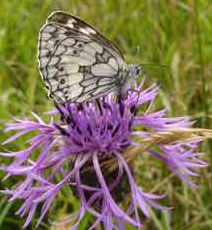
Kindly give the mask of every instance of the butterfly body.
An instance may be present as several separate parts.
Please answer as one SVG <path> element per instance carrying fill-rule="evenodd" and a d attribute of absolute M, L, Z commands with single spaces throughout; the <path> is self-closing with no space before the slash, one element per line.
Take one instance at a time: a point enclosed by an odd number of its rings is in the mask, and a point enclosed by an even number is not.
<path fill-rule="evenodd" d="M 49 93 L 57 102 L 65 103 L 66 102 L 80 102 L 92 100 L 100 97 L 111 92 L 119 91 L 125 89 L 130 79 L 132 79 L 139 75 L 141 67 L 137 65 L 128 65 L 119 51 L 113 44 L 92 27 L 77 17 L 61 12 L 55 12 L 48 17 L 46 24 L 41 28 L 39 40 L 39 50 L 38 55 L 40 72 Z"/>

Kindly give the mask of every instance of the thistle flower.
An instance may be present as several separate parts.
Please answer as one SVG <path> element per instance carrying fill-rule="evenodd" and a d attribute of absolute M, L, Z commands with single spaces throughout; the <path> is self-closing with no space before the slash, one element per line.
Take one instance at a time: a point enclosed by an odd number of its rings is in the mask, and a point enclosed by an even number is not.
<path fill-rule="evenodd" d="M 35 121 L 15 119 L 14 123 L 7 124 L 6 131 L 14 130 L 19 131 L 4 142 L 6 144 L 31 131 L 38 131 L 28 142 L 29 148 L 15 152 L 0 153 L 6 157 L 11 157 L 15 160 L 9 165 L 0 167 L 7 173 L 5 179 L 14 176 L 22 176 L 24 181 L 13 189 L 6 189 L 2 192 L 11 196 L 10 201 L 19 199 L 23 200 L 23 204 L 16 214 L 23 216 L 28 213 L 24 227 L 28 226 L 39 204 L 42 204 L 41 213 L 37 223 L 39 225 L 57 194 L 63 186 L 71 186 L 74 196 L 79 197 L 80 207 L 77 213 L 73 215 L 73 229 L 77 229 L 86 212 L 93 214 L 97 218 L 89 229 L 94 229 L 101 221 L 106 229 L 125 229 L 126 222 L 141 229 L 139 208 L 145 216 L 149 217 L 148 206 L 162 210 L 166 208 L 158 204 L 157 200 L 164 196 L 145 192 L 136 184 L 132 163 L 126 159 L 125 153 L 129 147 L 140 145 L 135 140 L 149 138 L 156 133 L 188 127 L 192 124 L 187 117 L 164 118 L 165 110 L 151 112 L 152 105 L 159 89 L 155 84 L 142 91 L 143 82 L 139 85 L 134 85 L 135 90 L 128 93 L 127 98 L 122 98 L 117 102 L 110 94 L 95 102 L 87 102 L 80 104 L 73 103 L 64 105 L 56 105 L 56 110 L 54 114 L 50 114 L 50 123 L 46 123 L 37 115 L 33 113 Z M 195 152 L 200 141 L 181 141 L 176 143 L 158 145 L 156 150 L 152 147 L 147 148 L 146 152 L 161 160 L 182 180 L 193 185 L 188 176 L 196 176 L 195 168 L 205 167 L 206 163 L 197 157 L 201 154 Z M 124 211 L 119 204 L 128 196 L 130 198 L 128 208 Z M 116 168 L 104 167 L 104 163 L 113 159 L 116 163 Z M 141 131 L 135 131 L 138 124 Z M 54 121 L 59 116 L 60 122 Z"/>

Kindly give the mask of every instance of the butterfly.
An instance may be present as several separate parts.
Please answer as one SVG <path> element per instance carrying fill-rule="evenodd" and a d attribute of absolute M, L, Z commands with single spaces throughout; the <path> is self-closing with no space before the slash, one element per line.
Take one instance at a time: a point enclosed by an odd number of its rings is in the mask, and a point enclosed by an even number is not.
<path fill-rule="evenodd" d="M 90 25 L 75 16 L 59 11 L 55 11 L 47 19 L 45 24 L 42 27 L 39 34 L 38 55 L 39 68 L 41 76 L 47 89 L 49 96 L 53 97 L 56 102 L 64 103 L 71 102 L 81 102 L 94 100 L 111 92 L 120 92 L 125 90 L 130 80 L 139 76 L 142 69 L 140 65 L 127 64 L 119 50 L 106 38 Z"/>

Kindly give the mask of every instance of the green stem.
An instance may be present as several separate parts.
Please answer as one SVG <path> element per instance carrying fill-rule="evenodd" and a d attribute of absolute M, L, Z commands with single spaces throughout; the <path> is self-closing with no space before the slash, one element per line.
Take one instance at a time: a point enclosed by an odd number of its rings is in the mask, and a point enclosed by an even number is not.
<path fill-rule="evenodd" d="M 202 104 L 204 112 L 204 118 L 202 121 L 202 126 L 208 128 L 209 128 L 208 112 L 209 110 L 207 100 L 208 100 L 207 96 L 206 81 L 205 73 L 204 69 L 205 65 L 203 56 L 202 43 L 200 27 L 199 22 L 199 13 L 198 9 L 199 5 L 199 0 L 195 0 L 194 3 L 194 12 L 196 28 L 196 35 L 197 43 L 199 58 L 200 69 L 199 69 L 201 81 L 202 82 L 201 87 L 202 85 L 202 97 L 203 99 Z"/>

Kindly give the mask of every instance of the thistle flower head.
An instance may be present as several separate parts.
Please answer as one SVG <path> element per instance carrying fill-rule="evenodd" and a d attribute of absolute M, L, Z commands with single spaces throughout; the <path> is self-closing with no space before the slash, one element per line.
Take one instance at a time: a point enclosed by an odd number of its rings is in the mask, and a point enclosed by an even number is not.
<path fill-rule="evenodd" d="M 136 184 L 134 176 L 133 165 L 125 159 L 125 152 L 130 147 L 138 145 L 134 137 L 142 138 L 151 137 L 155 133 L 172 129 L 188 127 L 191 123 L 187 117 L 164 118 L 165 110 L 151 112 L 153 102 L 158 92 L 158 87 L 153 85 L 142 91 L 143 82 L 139 85 L 135 85 L 135 90 L 128 93 L 127 98 L 121 98 L 118 102 L 110 95 L 96 101 L 79 104 L 74 103 L 63 105 L 56 105 L 56 112 L 51 118 L 48 124 L 35 114 L 33 114 L 35 121 L 15 119 L 15 123 L 8 123 L 6 131 L 14 130 L 19 131 L 3 143 L 7 144 L 22 135 L 32 131 L 38 131 L 28 142 L 28 148 L 15 152 L 2 153 L 3 156 L 11 157 L 15 160 L 8 166 L 4 165 L 0 168 L 7 173 L 6 178 L 13 176 L 23 176 L 24 180 L 12 190 L 7 189 L 2 192 L 11 196 L 10 201 L 18 199 L 23 200 L 23 204 L 16 213 L 22 216 L 28 213 L 24 227 L 28 226 L 39 204 L 42 203 L 41 214 L 37 224 L 39 225 L 54 199 L 63 186 L 70 186 L 74 196 L 78 197 L 80 204 L 79 211 L 74 215 L 74 221 L 72 229 L 76 229 L 87 211 L 97 217 L 90 229 L 94 229 L 101 221 L 106 229 L 124 229 L 125 221 L 136 227 L 141 228 L 139 208 L 145 216 L 149 217 L 148 205 L 158 209 L 166 209 L 156 202 L 161 196 L 145 192 Z M 158 146 L 157 151 L 151 148 L 147 149 L 148 153 L 162 160 L 175 174 L 188 183 L 192 184 L 188 177 L 197 175 L 191 168 L 205 167 L 205 163 L 198 158 L 198 154 L 194 152 L 199 142 L 180 142 L 175 144 Z M 111 170 L 104 167 L 104 162 L 114 158 L 118 165 Z M 128 208 L 125 210 L 121 208 L 120 203 L 129 196 Z M 60 117 L 59 121 L 55 122 L 55 116 Z M 141 130 L 135 131 L 138 124 Z"/>

